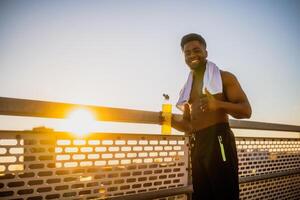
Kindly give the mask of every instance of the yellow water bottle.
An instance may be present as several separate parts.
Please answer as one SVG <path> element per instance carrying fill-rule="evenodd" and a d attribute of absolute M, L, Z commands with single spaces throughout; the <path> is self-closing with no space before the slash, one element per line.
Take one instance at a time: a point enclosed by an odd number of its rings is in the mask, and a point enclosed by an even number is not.
<path fill-rule="evenodd" d="M 162 116 L 164 119 L 164 120 L 161 127 L 161 133 L 166 135 L 170 135 L 171 133 L 171 125 L 172 109 L 172 105 L 169 101 L 169 95 L 163 93 L 164 101 L 162 105 Z"/>

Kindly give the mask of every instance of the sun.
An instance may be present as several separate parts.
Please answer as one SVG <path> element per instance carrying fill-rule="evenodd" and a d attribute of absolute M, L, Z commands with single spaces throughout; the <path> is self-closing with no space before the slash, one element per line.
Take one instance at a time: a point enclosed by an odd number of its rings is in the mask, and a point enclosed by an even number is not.
<path fill-rule="evenodd" d="M 83 136 L 91 132 L 94 128 L 96 124 L 96 122 L 95 117 L 91 111 L 83 108 L 79 108 L 72 111 L 70 113 L 67 118 L 67 130 L 72 133 L 73 133 L 78 136 Z"/>

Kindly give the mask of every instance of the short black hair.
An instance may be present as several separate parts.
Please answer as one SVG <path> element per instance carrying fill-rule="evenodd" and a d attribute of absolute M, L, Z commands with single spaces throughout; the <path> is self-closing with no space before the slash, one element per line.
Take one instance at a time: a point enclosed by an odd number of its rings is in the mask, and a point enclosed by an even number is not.
<path fill-rule="evenodd" d="M 182 37 L 181 42 L 181 49 L 183 49 L 184 45 L 189 42 L 194 41 L 198 41 L 203 45 L 204 45 L 206 49 L 206 42 L 204 38 L 200 35 L 195 33 L 190 33 Z"/>

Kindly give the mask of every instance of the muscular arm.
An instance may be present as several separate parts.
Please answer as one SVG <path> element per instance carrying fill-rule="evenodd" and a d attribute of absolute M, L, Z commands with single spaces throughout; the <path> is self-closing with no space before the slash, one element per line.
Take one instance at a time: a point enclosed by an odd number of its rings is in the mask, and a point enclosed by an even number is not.
<path fill-rule="evenodd" d="M 190 132 L 192 128 L 191 129 L 190 116 L 190 110 L 188 105 L 186 103 L 185 107 L 184 112 L 182 116 L 178 117 L 174 115 L 173 114 L 171 123 L 172 127 L 179 131 L 184 132 Z"/>
<path fill-rule="evenodd" d="M 223 87 L 224 87 L 223 91 L 227 97 L 227 101 L 220 101 L 218 107 L 223 110 L 228 114 L 238 119 L 246 118 L 250 118 L 252 113 L 251 107 L 249 103 L 248 99 L 246 95 L 242 89 L 236 77 L 232 74 L 231 73 L 222 71 L 221 74 L 222 72 Z"/>

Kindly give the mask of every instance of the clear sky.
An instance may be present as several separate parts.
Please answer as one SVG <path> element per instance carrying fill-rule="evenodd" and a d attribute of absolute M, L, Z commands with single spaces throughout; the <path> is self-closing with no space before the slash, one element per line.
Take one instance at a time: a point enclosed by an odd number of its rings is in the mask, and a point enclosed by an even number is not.
<path fill-rule="evenodd" d="M 86 104 L 157 111 L 161 110 L 162 93 L 168 93 L 173 104 L 177 102 L 178 94 L 187 77 L 189 70 L 185 63 L 180 47 L 180 40 L 183 35 L 192 32 L 199 33 L 206 39 L 208 46 L 208 59 L 216 63 L 221 69 L 229 71 L 237 76 L 252 105 L 253 113 L 251 120 L 268 122 L 300 125 L 300 68 L 298 63 L 300 56 L 300 2 L 287 0 L 253 1 L 138 1 L 131 0 L 107 1 L 67 1 L 63 0 L 45 1 L 11 1 L 0 0 L 0 96 L 7 97 Z M 44 125 L 56 128 L 57 121 L 15 117 L 0 116 L 0 129 L 29 129 L 33 126 Z M 155 132 L 160 130 L 158 126 L 115 125 L 112 130 L 118 131 L 116 127 L 125 131 L 138 131 Z M 107 128 L 99 123 L 98 130 Z M 175 107 L 173 112 L 179 112 Z"/>

